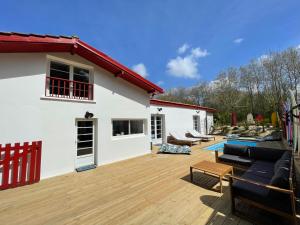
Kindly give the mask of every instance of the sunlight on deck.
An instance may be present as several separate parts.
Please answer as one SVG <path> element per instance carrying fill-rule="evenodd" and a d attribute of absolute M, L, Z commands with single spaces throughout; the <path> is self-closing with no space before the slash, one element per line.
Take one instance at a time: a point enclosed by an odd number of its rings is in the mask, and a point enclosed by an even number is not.
<path fill-rule="evenodd" d="M 220 194 L 216 191 L 219 186 L 217 179 L 195 172 L 194 180 L 196 184 L 189 183 L 189 165 L 202 160 L 214 160 L 214 152 L 199 150 L 203 147 L 220 141 L 220 136 L 216 141 L 204 142 L 200 145 L 194 146 L 191 155 L 169 155 L 152 153 L 144 156 L 108 165 L 101 166 L 93 170 L 80 173 L 73 173 L 44 180 L 37 184 L 0 192 L 0 210 L 1 224 L 52 224 L 140 224 L 234 224 L 245 225 L 250 223 L 230 214 L 230 206 L 228 186 L 225 181 L 224 194 Z"/>

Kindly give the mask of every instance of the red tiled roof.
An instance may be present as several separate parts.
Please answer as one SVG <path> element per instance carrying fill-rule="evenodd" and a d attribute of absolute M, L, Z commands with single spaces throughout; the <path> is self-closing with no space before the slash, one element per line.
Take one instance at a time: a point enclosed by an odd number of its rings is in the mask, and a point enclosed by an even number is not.
<path fill-rule="evenodd" d="M 163 89 L 156 85 L 120 63 L 105 54 L 82 41 L 77 37 L 45 35 L 32 34 L 14 33 L 0 32 L 0 53 L 34 52 L 69 52 L 72 54 L 76 54 L 111 72 L 117 77 L 119 77 L 147 91 L 149 93 L 163 93 Z"/>
<path fill-rule="evenodd" d="M 155 99 L 151 99 L 150 102 L 151 105 L 167 106 L 174 107 L 184 108 L 193 109 L 203 110 L 209 112 L 216 112 L 216 109 L 202 106 L 197 105 L 187 104 L 175 102 L 161 100 Z"/>

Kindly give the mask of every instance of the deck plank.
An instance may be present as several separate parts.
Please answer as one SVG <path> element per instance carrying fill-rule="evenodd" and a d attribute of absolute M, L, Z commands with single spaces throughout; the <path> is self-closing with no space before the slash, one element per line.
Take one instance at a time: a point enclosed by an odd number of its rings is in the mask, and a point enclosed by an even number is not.
<path fill-rule="evenodd" d="M 201 150 L 205 146 L 212 144 L 221 140 L 220 136 L 215 141 L 205 142 L 193 147 L 191 155 L 176 155 L 156 154 L 155 151 L 151 154 L 99 167 L 93 170 L 77 173 L 72 173 L 61 176 L 43 180 L 36 184 L 0 192 L 0 210 L 1 224 L 11 225 L 20 224 L 26 225 L 45 224 L 99 224 L 112 225 L 117 224 L 136 225 L 143 224 L 147 225 L 160 224 L 184 225 L 191 224 L 236 224 L 245 225 L 249 223 L 230 214 L 228 184 L 224 181 L 224 195 L 214 191 L 218 188 L 217 179 L 195 172 L 195 185 L 189 182 L 189 166 L 201 160 L 214 160 L 214 152 Z"/>

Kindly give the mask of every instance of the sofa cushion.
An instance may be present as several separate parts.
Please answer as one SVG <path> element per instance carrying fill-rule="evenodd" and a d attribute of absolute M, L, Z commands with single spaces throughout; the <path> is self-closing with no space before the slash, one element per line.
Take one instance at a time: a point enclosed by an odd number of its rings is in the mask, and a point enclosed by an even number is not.
<path fill-rule="evenodd" d="M 192 149 L 188 146 L 181 146 L 170 144 L 162 144 L 158 152 L 161 153 L 165 153 L 182 154 L 190 154 L 191 150 Z"/>
<path fill-rule="evenodd" d="M 267 148 L 261 147 L 248 147 L 249 149 L 249 154 L 250 158 L 254 159 L 255 160 L 261 160 L 266 161 L 275 162 L 280 159 L 285 151 L 278 149 Z"/>
<path fill-rule="evenodd" d="M 266 188 L 252 184 L 246 182 L 240 181 L 234 181 L 232 185 L 233 190 L 234 194 L 256 201 L 262 198 L 266 198 L 269 194 L 269 190 Z M 262 183 L 264 184 L 268 184 L 270 180 L 267 178 L 256 176 L 246 171 L 242 176 L 242 178 L 256 182 Z"/>
<path fill-rule="evenodd" d="M 237 145 L 228 144 L 224 144 L 224 148 L 223 153 L 226 154 L 241 156 L 245 157 L 249 157 L 248 148 L 247 146 Z"/>
<path fill-rule="evenodd" d="M 282 210 L 289 213 L 291 212 L 290 199 L 287 195 L 284 196 L 280 195 L 278 196 L 270 195 L 270 189 L 260 186 L 241 181 L 234 181 L 232 185 L 232 190 L 234 195 L 243 197 L 248 199 L 273 208 L 277 209 Z M 257 176 L 246 171 L 243 175 L 242 178 L 256 182 L 258 182 L 264 184 L 269 184 L 270 179 L 261 176 Z"/>
<path fill-rule="evenodd" d="M 219 155 L 219 160 L 225 162 L 235 164 L 243 165 L 244 166 L 248 166 L 249 168 L 253 162 L 254 161 L 247 157 L 238 156 L 236 155 L 224 154 L 220 156 Z"/>
<path fill-rule="evenodd" d="M 290 188 L 289 187 L 289 175 L 290 171 L 289 168 L 281 166 L 275 172 L 270 182 L 271 185 L 281 188 L 286 189 Z"/>
<path fill-rule="evenodd" d="M 272 162 L 264 161 L 256 160 L 247 171 L 247 173 L 249 173 L 253 175 L 269 179 L 270 180 L 271 180 L 274 174 L 274 163 Z"/>
<path fill-rule="evenodd" d="M 281 157 L 280 159 L 283 160 L 285 160 L 289 162 L 291 161 L 292 153 L 291 151 L 285 151 Z"/>
<path fill-rule="evenodd" d="M 274 166 L 274 173 L 275 173 L 281 168 L 285 168 L 289 170 L 290 168 L 290 161 L 288 160 L 281 159 L 277 161 Z"/>

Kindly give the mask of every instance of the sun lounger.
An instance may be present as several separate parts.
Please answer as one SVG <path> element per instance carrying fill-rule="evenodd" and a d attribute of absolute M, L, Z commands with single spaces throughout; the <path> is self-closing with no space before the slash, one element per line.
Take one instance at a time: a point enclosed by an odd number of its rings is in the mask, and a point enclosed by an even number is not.
<path fill-rule="evenodd" d="M 199 138 L 203 140 L 211 140 L 211 139 L 215 140 L 215 137 L 211 135 L 206 135 L 202 134 L 195 130 L 189 130 L 188 133 L 194 138 Z"/>
<path fill-rule="evenodd" d="M 240 135 L 238 134 L 227 134 L 225 138 L 226 139 L 236 139 L 240 138 Z"/>
<path fill-rule="evenodd" d="M 184 132 L 172 131 L 171 130 L 170 134 L 173 139 L 170 141 L 177 143 L 185 143 L 190 145 L 190 147 L 193 143 L 200 142 L 201 142 L 201 139 L 197 138 L 194 138 L 186 137 Z"/>

